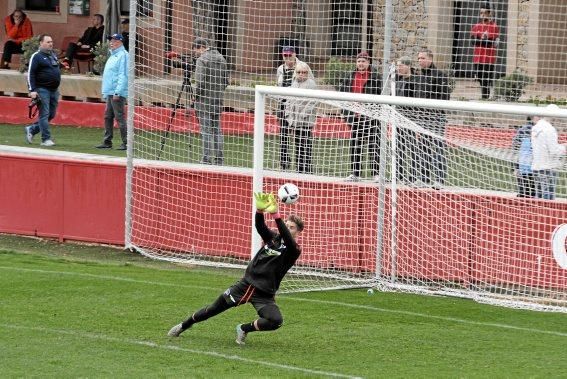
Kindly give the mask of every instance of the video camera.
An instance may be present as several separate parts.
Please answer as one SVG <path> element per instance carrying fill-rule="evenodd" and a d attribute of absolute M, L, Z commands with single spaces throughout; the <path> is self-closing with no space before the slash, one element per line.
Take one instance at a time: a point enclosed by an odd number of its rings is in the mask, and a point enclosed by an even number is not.
<path fill-rule="evenodd" d="M 171 60 L 171 64 L 173 68 L 181 68 L 183 71 L 184 83 L 189 83 L 191 78 L 192 72 L 195 66 L 195 59 L 191 53 L 180 54 L 176 52 L 171 51 L 166 53 L 166 57 Z"/>
<path fill-rule="evenodd" d="M 32 98 L 29 103 L 28 106 L 28 116 L 30 119 L 34 118 L 37 114 L 41 106 L 41 99 L 38 95 L 36 98 Z"/>

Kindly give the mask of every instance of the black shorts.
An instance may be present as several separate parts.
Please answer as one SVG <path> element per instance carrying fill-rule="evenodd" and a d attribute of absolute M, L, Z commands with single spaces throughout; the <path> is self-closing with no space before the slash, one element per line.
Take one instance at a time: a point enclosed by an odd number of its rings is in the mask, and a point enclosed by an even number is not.
<path fill-rule="evenodd" d="M 225 291 L 222 296 L 228 304 L 234 307 L 250 302 L 253 305 L 257 312 L 265 306 L 268 305 L 276 305 L 275 300 L 275 296 L 259 290 L 252 285 L 246 283 L 241 280 L 236 283 Z"/>

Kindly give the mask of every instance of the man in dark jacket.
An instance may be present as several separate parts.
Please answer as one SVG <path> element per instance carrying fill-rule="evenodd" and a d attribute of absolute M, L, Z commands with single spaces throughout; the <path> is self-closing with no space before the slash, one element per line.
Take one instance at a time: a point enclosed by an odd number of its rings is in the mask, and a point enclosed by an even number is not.
<path fill-rule="evenodd" d="M 417 179 L 417 143 L 416 132 L 408 127 L 411 125 L 398 125 L 397 132 L 397 179 L 403 183 L 410 184 L 414 184 Z M 411 57 L 403 56 L 397 62 L 395 80 L 395 96 L 412 98 L 415 97 L 416 85 L 416 75 L 412 65 Z M 418 123 L 419 120 L 413 107 L 406 106 L 402 107 L 401 106 L 396 109 L 410 121 Z"/>
<path fill-rule="evenodd" d="M 446 116 L 445 111 L 422 108 L 417 111 L 417 115 L 422 121 L 422 125 L 429 133 L 420 136 L 420 140 L 421 176 L 426 185 L 430 185 L 437 189 L 441 188 L 445 181 L 447 168 L 445 154 L 446 147 L 445 138 L 445 134 Z M 428 49 L 422 49 L 418 55 L 418 62 L 421 69 L 416 83 L 415 97 L 429 99 L 450 100 L 450 87 L 448 77 L 445 73 L 437 68 L 433 62 L 433 53 Z"/>
<path fill-rule="evenodd" d="M 356 181 L 360 180 L 361 174 L 361 163 L 364 145 L 367 144 L 371 161 L 371 174 L 377 181 L 378 175 L 380 152 L 380 137 L 379 122 L 375 119 L 371 119 L 365 116 L 351 111 L 346 110 L 342 113 L 346 118 L 347 123 L 351 126 L 350 153 L 352 173 L 347 177 L 347 181 Z M 382 85 L 381 76 L 376 69 L 371 66 L 371 58 L 367 52 L 363 51 L 357 55 L 356 68 L 353 72 L 351 72 L 341 84 L 339 91 L 343 92 L 347 92 L 371 94 L 380 94 Z"/>
<path fill-rule="evenodd" d="M 174 326 L 167 334 L 171 337 L 176 337 L 196 323 L 204 321 L 229 309 L 250 302 L 257 311 L 259 318 L 249 323 L 236 325 L 236 342 L 241 345 L 245 344 L 245 339 L 248 333 L 258 331 L 267 331 L 279 329 L 283 322 L 283 318 L 275 300 L 275 295 L 285 275 L 294 264 L 301 254 L 301 249 L 294 238 L 301 233 L 304 227 L 303 221 L 298 216 L 292 215 L 284 222 L 279 214 L 276 199 L 273 194 L 255 193 L 257 212 L 255 218 L 256 229 L 263 240 L 264 244 L 247 266 L 244 277 L 220 295 L 214 303 L 199 310 L 193 314 L 183 322 Z M 278 229 L 277 233 L 269 229 L 265 223 L 264 212 L 272 213 Z"/>
<path fill-rule="evenodd" d="M 98 43 L 102 43 L 103 38 L 104 34 L 104 17 L 100 14 L 95 14 L 92 18 L 92 24 L 93 26 L 86 29 L 83 35 L 76 43 L 72 42 L 67 46 L 65 59 L 70 67 L 72 66 L 73 60 L 77 52 L 81 51 L 90 53 L 90 50 Z"/>
<path fill-rule="evenodd" d="M 50 127 L 49 122 L 55 117 L 59 99 L 59 93 L 58 89 L 61 79 L 60 64 L 56 55 L 53 50 L 53 41 L 51 36 L 47 35 L 41 35 L 39 41 L 39 50 L 31 56 L 27 75 L 28 87 L 32 99 L 40 100 L 38 121 L 31 125 L 25 127 L 26 141 L 31 144 L 33 139 L 34 135 L 41 132 L 42 146 L 50 147 L 55 145 L 51 138 Z"/>
<path fill-rule="evenodd" d="M 229 75 L 226 59 L 215 49 L 211 49 L 207 40 L 200 38 L 196 38 L 193 43 L 192 49 L 194 54 L 197 58 L 195 68 L 195 84 L 194 93 L 195 97 L 194 108 L 199 122 L 201 134 L 203 149 L 202 163 L 221 165 L 223 164 L 223 137 L 220 120 L 223 106 L 224 93 L 229 81 Z"/>

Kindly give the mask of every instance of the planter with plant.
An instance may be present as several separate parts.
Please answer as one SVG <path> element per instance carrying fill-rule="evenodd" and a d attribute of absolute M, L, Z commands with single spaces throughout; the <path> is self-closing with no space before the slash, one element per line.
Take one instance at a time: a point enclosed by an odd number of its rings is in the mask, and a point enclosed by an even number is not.
<path fill-rule="evenodd" d="M 99 75 L 104 71 L 104 67 L 108 58 L 110 53 L 110 49 L 108 41 L 104 41 L 96 44 L 91 50 L 91 51 L 94 56 L 93 73 Z"/>
<path fill-rule="evenodd" d="M 339 59 L 335 57 L 330 58 L 325 67 L 325 74 L 323 80 L 323 84 L 332 85 L 335 89 L 339 89 L 341 83 L 344 79 L 347 74 L 351 72 L 356 68 L 356 64 L 349 62 L 344 62 Z"/>
<path fill-rule="evenodd" d="M 495 82 L 494 91 L 494 97 L 497 99 L 503 99 L 509 102 L 517 102 L 523 94 L 526 87 L 533 82 L 533 79 L 521 70 L 517 68 L 514 72 L 499 79 Z"/>
<path fill-rule="evenodd" d="M 39 47 L 39 36 L 35 36 L 22 42 L 22 54 L 20 60 L 20 64 L 19 71 L 22 73 L 27 71 L 31 57 L 34 53 L 38 51 Z"/>

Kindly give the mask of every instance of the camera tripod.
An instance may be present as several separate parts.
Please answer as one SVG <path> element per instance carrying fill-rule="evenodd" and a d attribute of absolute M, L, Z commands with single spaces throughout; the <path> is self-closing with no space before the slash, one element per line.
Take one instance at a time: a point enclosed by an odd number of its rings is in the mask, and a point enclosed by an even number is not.
<path fill-rule="evenodd" d="M 157 155 L 157 160 L 159 160 L 164 149 L 166 140 L 170 137 L 169 136 L 172 124 L 176 116 L 177 110 L 180 108 L 181 104 L 180 105 L 181 98 L 184 93 L 186 94 L 186 100 L 187 108 L 192 108 L 192 102 L 194 98 L 193 89 L 191 85 L 190 79 L 190 75 L 184 75 L 182 85 L 178 93 L 176 101 L 170 115 L 166 130 L 163 136 L 161 141 L 160 148 Z"/>

